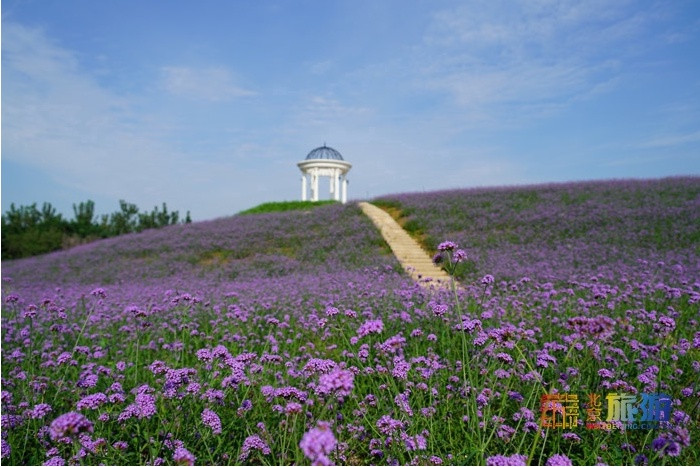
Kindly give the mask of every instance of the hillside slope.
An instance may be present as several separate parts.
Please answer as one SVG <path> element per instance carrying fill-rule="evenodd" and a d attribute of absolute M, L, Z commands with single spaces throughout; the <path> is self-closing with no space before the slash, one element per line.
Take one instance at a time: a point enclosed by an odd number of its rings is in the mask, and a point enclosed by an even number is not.
<path fill-rule="evenodd" d="M 140 281 L 145 282 L 176 277 L 215 280 L 246 280 L 263 277 L 279 277 L 291 274 L 320 273 L 379 266 L 398 267 L 386 244 L 370 222 L 355 205 L 330 205 L 316 208 L 312 211 L 299 211 L 250 215 L 241 215 L 185 225 L 180 225 L 107 239 L 71 249 L 33 258 L 3 262 L 3 276 L 9 276 L 19 282 L 44 282 L 56 285 L 81 283 L 106 285 L 124 282 Z"/>
<path fill-rule="evenodd" d="M 475 280 L 487 273 L 499 278 L 516 280 L 524 276 L 545 280 L 566 280 L 600 274 L 616 277 L 623 276 L 631 269 L 656 268 L 661 261 L 665 269 L 678 268 L 689 278 L 697 279 L 700 275 L 700 177 L 680 177 L 654 180 L 630 180 L 539 185 L 515 187 L 466 189 L 423 193 L 410 193 L 384 196 L 373 201 L 397 213 L 406 228 L 422 238 L 427 249 L 434 250 L 439 242 L 449 239 L 458 243 L 466 250 L 472 262 L 466 279 Z"/>

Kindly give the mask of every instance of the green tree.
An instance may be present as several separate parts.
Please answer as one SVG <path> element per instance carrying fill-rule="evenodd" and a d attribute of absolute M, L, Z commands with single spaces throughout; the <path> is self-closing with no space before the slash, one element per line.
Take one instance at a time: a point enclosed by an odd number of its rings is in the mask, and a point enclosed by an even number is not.
<path fill-rule="evenodd" d="M 169 212 L 166 204 L 162 203 L 162 209 L 156 207 L 150 212 L 139 213 L 138 206 L 120 199 L 120 210 L 108 215 L 101 215 L 98 220 L 95 214 L 95 203 L 91 200 L 73 205 L 74 220 L 69 221 L 64 219 L 50 203 L 43 203 L 41 209 L 37 208 L 37 204 L 16 207 L 14 203 L 10 205 L 10 209 L 2 215 L 2 259 L 11 259 L 40 254 L 60 249 L 66 245 L 74 245 L 81 242 L 81 239 L 90 239 L 113 236 L 176 224 L 180 221 L 178 211 Z M 189 210 L 183 223 L 191 223 Z"/>
<path fill-rule="evenodd" d="M 137 230 L 138 222 L 138 215 L 139 211 L 137 206 L 135 204 L 129 203 L 123 200 L 119 200 L 120 210 L 112 214 L 110 218 L 110 231 L 111 235 L 119 235 L 134 232 Z"/>
<path fill-rule="evenodd" d="M 99 233 L 99 225 L 95 223 L 95 217 L 94 210 L 95 204 L 91 199 L 85 202 L 81 202 L 77 205 L 73 204 L 74 219 L 71 223 L 72 231 L 80 237 L 85 238 L 89 236 L 96 235 Z"/>
<path fill-rule="evenodd" d="M 62 217 L 50 203 L 43 203 L 40 211 L 35 203 L 29 206 L 22 206 L 18 208 L 12 203 L 10 208 L 2 217 L 2 259 L 11 259 L 34 255 L 61 249 L 63 235 L 67 228 L 67 224 Z"/>

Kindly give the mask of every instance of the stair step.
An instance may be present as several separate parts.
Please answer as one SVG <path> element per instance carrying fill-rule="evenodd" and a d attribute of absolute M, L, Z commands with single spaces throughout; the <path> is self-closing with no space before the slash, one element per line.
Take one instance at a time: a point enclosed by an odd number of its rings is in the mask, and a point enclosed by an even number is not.
<path fill-rule="evenodd" d="M 357 204 L 378 229 L 400 263 L 413 280 L 418 281 L 421 286 L 428 287 L 433 286 L 437 283 L 446 286 L 449 282 L 450 276 L 440 268 L 433 264 L 432 259 L 408 233 L 385 211 L 364 201 Z M 426 283 L 425 278 L 433 278 L 432 282 Z"/>

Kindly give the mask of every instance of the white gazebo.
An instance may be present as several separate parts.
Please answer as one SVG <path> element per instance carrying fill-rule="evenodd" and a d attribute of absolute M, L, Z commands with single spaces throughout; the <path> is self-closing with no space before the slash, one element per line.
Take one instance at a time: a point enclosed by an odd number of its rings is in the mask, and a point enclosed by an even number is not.
<path fill-rule="evenodd" d="M 302 172 L 302 201 L 307 201 L 307 187 L 310 187 L 311 192 L 310 201 L 319 201 L 319 177 L 326 176 L 330 178 L 330 194 L 336 201 L 347 202 L 347 191 L 348 181 L 346 176 L 351 167 L 351 164 L 343 160 L 342 155 L 336 150 L 325 145 L 312 150 L 307 156 L 305 160 L 297 164 Z"/>

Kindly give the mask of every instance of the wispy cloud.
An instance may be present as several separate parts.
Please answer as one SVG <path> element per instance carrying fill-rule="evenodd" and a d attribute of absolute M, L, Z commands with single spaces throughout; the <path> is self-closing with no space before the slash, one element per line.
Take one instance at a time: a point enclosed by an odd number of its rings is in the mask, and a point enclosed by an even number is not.
<path fill-rule="evenodd" d="M 614 41 L 632 38 L 644 32 L 653 15 L 662 14 L 660 10 L 631 12 L 627 5 L 633 2 L 621 0 L 612 4 L 604 0 L 582 2 L 577 0 L 554 1 L 508 0 L 472 1 L 454 8 L 435 12 L 432 24 L 425 37 L 426 41 L 444 46 L 468 46 L 472 52 L 481 54 L 491 52 L 499 54 L 493 58 L 509 59 L 579 55 L 599 54 L 601 47 Z"/>
<path fill-rule="evenodd" d="M 354 118 L 366 115 L 370 112 L 370 108 L 348 105 L 344 104 L 337 99 L 332 97 L 322 96 L 311 96 L 307 101 L 304 107 L 301 118 L 310 123 L 319 123 L 336 121 L 348 118 Z"/>
<path fill-rule="evenodd" d="M 168 66 L 161 69 L 164 88 L 169 92 L 176 95 L 193 99 L 214 102 L 221 102 L 242 97 L 255 96 L 256 92 L 242 87 L 236 84 L 234 74 L 229 70 L 223 67 L 213 67 L 200 69 L 189 67 Z"/>
<path fill-rule="evenodd" d="M 699 142 L 700 140 L 700 130 L 686 133 L 670 134 L 654 137 L 640 143 L 638 147 L 645 148 L 653 148 L 672 147 Z"/>
<path fill-rule="evenodd" d="M 457 105 L 465 109 L 467 117 L 478 117 L 485 121 L 504 118 L 548 116 L 554 109 L 612 88 L 621 69 L 621 63 L 631 51 L 618 46 L 644 33 L 649 14 L 637 13 L 630 18 L 622 3 L 611 6 L 604 2 L 490 1 L 472 3 L 436 13 L 425 36 L 420 60 L 423 64 L 418 82 L 426 88 L 447 93 Z"/>
<path fill-rule="evenodd" d="M 41 31 L 6 22 L 3 26 L 3 157 L 55 171 L 68 178 L 84 179 L 84 183 L 91 184 L 90 178 L 85 179 L 85 169 L 106 168 L 120 160 L 126 160 L 139 154 L 132 145 L 139 146 L 133 133 L 132 118 L 127 101 L 121 97 L 105 91 L 88 75 L 82 72 L 74 55 L 49 41 Z M 130 138 L 117 139 L 120 143 L 116 145 L 105 140 L 115 134 Z M 143 149 L 152 149 L 151 144 L 141 140 Z"/>
<path fill-rule="evenodd" d="M 42 31 L 3 21 L 3 47 L 2 158 L 46 173 L 57 183 L 72 191 L 79 191 L 115 199 L 123 199 L 148 207 L 164 201 L 182 211 L 190 209 L 196 219 L 227 211 L 225 205 L 246 202 L 232 197 L 232 184 L 242 191 L 255 190 L 257 183 L 251 168 L 237 166 L 234 161 L 213 161 L 185 152 L 173 143 L 156 109 L 144 105 L 142 99 L 122 96 L 100 85 L 98 81 L 82 68 L 76 54 L 50 41 Z M 246 92 L 231 90 L 228 74 L 224 73 L 220 79 L 229 94 L 242 95 Z M 27 192 L 32 193 L 31 181 L 27 182 Z M 189 88 L 181 83 L 183 91 Z"/>

